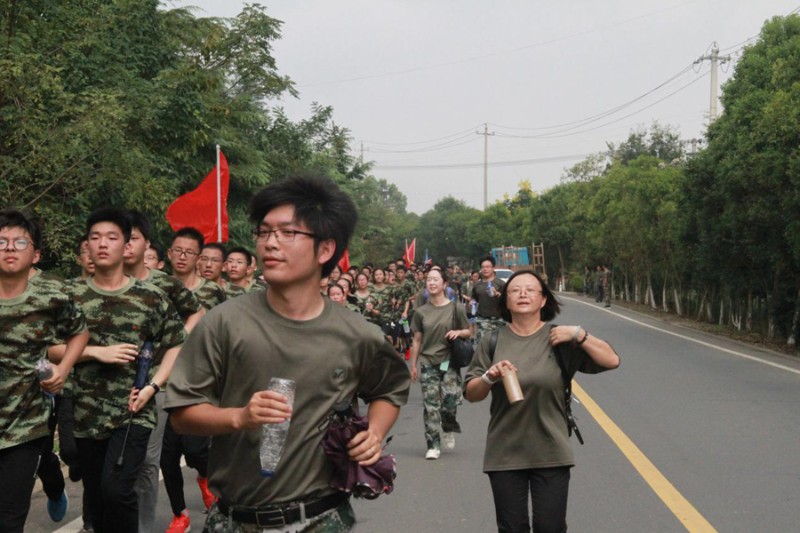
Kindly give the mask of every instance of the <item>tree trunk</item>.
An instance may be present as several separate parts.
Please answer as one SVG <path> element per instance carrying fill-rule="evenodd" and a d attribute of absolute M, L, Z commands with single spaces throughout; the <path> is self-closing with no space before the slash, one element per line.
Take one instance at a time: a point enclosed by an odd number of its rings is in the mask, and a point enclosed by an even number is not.
<path fill-rule="evenodd" d="M 718 324 L 721 326 L 724 325 L 724 302 L 725 298 L 721 293 L 720 298 L 720 303 L 719 320 Z"/>
<path fill-rule="evenodd" d="M 752 289 L 749 288 L 747 295 L 745 323 L 745 331 L 752 331 L 753 304 Z"/>
<path fill-rule="evenodd" d="M 798 325 L 800 321 L 800 289 L 798 289 L 798 293 L 796 297 L 795 304 L 795 310 L 793 316 L 791 327 L 787 340 L 787 345 L 792 346 L 796 346 L 796 333 L 798 329 Z"/>
<path fill-rule="evenodd" d="M 677 286 L 676 286 L 674 287 L 673 288 L 673 297 L 674 299 L 676 312 L 677 316 L 682 316 L 682 312 L 681 301 L 679 291 Z"/>
<path fill-rule="evenodd" d="M 649 299 L 651 309 L 656 310 L 657 308 L 652 287 L 652 282 L 650 273 L 648 271 L 647 278 L 647 289 L 646 287 L 647 294 L 646 299 Z"/>

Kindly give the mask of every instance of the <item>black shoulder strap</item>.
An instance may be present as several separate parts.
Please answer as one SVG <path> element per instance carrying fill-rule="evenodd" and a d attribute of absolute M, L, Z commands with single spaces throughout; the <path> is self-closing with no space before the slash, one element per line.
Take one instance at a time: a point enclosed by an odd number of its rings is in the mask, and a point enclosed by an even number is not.
<path fill-rule="evenodd" d="M 489 351 L 490 361 L 493 361 L 494 356 L 497 344 L 499 332 L 499 329 L 494 329 L 491 333 L 490 342 L 490 346 Z"/>
<path fill-rule="evenodd" d="M 572 392 L 571 386 L 572 380 L 558 345 L 553 346 L 555 358 L 560 369 L 565 389 L 566 420 L 570 437 L 574 430 L 574 432 L 580 444 L 583 445 L 584 441 L 571 410 Z M 550 325 L 552 329 L 556 325 Z"/>

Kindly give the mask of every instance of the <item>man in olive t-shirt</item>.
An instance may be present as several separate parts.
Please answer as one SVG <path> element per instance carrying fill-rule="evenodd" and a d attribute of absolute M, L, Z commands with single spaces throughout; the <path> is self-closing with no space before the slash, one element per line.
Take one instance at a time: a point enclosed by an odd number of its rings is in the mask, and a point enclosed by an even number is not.
<path fill-rule="evenodd" d="M 250 214 L 257 250 L 269 288 L 240 296 L 212 309 L 189 337 L 184 354 L 170 379 L 165 407 L 171 411 L 171 423 L 178 433 L 213 436 L 209 461 L 209 487 L 221 500 L 210 510 L 205 529 L 212 531 L 251 530 L 258 524 L 266 529 L 291 524 L 292 531 L 350 531 L 356 521 L 346 494 L 330 487 L 332 468 L 321 447 L 325 423 L 334 405 L 343 401 L 354 402 L 357 395 L 368 402 L 369 429 L 359 432 L 349 443 L 349 459 L 363 465 L 373 465 L 381 456 L 382 442 L 407 398 L 411 378 L 405 365 L 379 331 L 356 314 L 323 298 L 319 290 L 321 277 L 329 275 L 343 253 L 356 225 L 356 209 L 351 199 L 327 177 L 290 177 L 267 186 L 252 199 Z M 292 423 L 274 476 L 268 480 L 260 475 L 259 444 L 263 424 L 280 424 L 288 419 Z M 272 376 L 296 381 L 296 395 L 291 406 L 284 395 L 266 389 Z"/>

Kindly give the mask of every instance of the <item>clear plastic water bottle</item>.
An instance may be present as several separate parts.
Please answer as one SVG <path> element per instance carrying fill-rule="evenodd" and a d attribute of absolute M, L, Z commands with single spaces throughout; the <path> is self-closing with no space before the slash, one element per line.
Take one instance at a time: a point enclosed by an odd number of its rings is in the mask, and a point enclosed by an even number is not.
<path fill-rule="evenodd" d="M 487 292 L 489 295 L 490 296 L 494 296 L 494 291 L 493 286 L 491 281 L 488 281 L 487 284 Z"/>
<path fill-rule="evenodd" d="M 39 382 L 49 379 L 53 377 L 53 371 L 51 363 L 47 359 L 43 358 L 36 362 L 35 369 Z M 50 398 L 54 397 L 53 393 L 47 392 L 43 393 Z"/>
<path fill-rule="evenodd" d="M 262 476 L 269 477 L 274 477 L 283 452 L 290 424 L 290 420 L 286 420 L 278 424 L 263 424 L 262 429 L 261 443 L 259 452 L 261 468 L 260 472 Z M 296 386 L 296 382 L 290 379 L 278 378 L 271 378 L 268 386 L 268 390 L 277 392 L 285 396 L 289 405 L 292 406 L 294 401 Z"/>
<path fill-rule="evenodd" d="M 474 301 L 474 299 L 471 303 L 471 313 L 470 313 L 473 317 L 476 316 L 477 312 L 477 301 Z"/>
<path fill-rule="evenodd" d="M 401 322 L 404 334 L 408 335 L 410 333 L 410 329 L 409 324 L 407 319 L 402 319 Z"/>

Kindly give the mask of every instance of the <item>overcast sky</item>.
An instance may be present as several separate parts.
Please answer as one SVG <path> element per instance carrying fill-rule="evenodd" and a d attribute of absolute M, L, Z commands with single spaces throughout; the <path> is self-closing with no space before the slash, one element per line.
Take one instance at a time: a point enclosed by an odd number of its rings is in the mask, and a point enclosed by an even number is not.
<path fill-rule="evenodd" d="M 743 44 L 757 35 L 766 19 L 786 15 L 800 7 L 800 0 L 674 0 L 654 2 L 627 0 L 278 0 L 262 2 L 269 15 L 283 22 L 282 37 L 273 48 L 280 72 L 294 79 L 301 96 L 279 102 L 293 121 L 309 117 L 312 102 L 332 106 L 336 123 L 351 130 L 353 152 L 375 163 L 374 175 L 396 184 L 408 199 L 408 210 L 422 214 L 448 194 L 480 209 L 484 202 L 484 123 L 488 127 L 488 203 L 516 193 L 522 180 L 529 180 L 535 192 L 557 185 L 566 167 L 627 138 L 629 131 L 657 122 L 675 127 L 684 139 L 700 138 L 708 121 L 710 89 L 709 60 L 693 66 L 695 60 L 710 53 L 712 42 L 717 41 L 722 55 L 731 55 L 731 62 L 719 68 L 720 85 L 732 74 Z M 245 3 L 237 0 L 172 0 L 166 5 L 197 6 L 196 16 L 236 17 Z"/>

